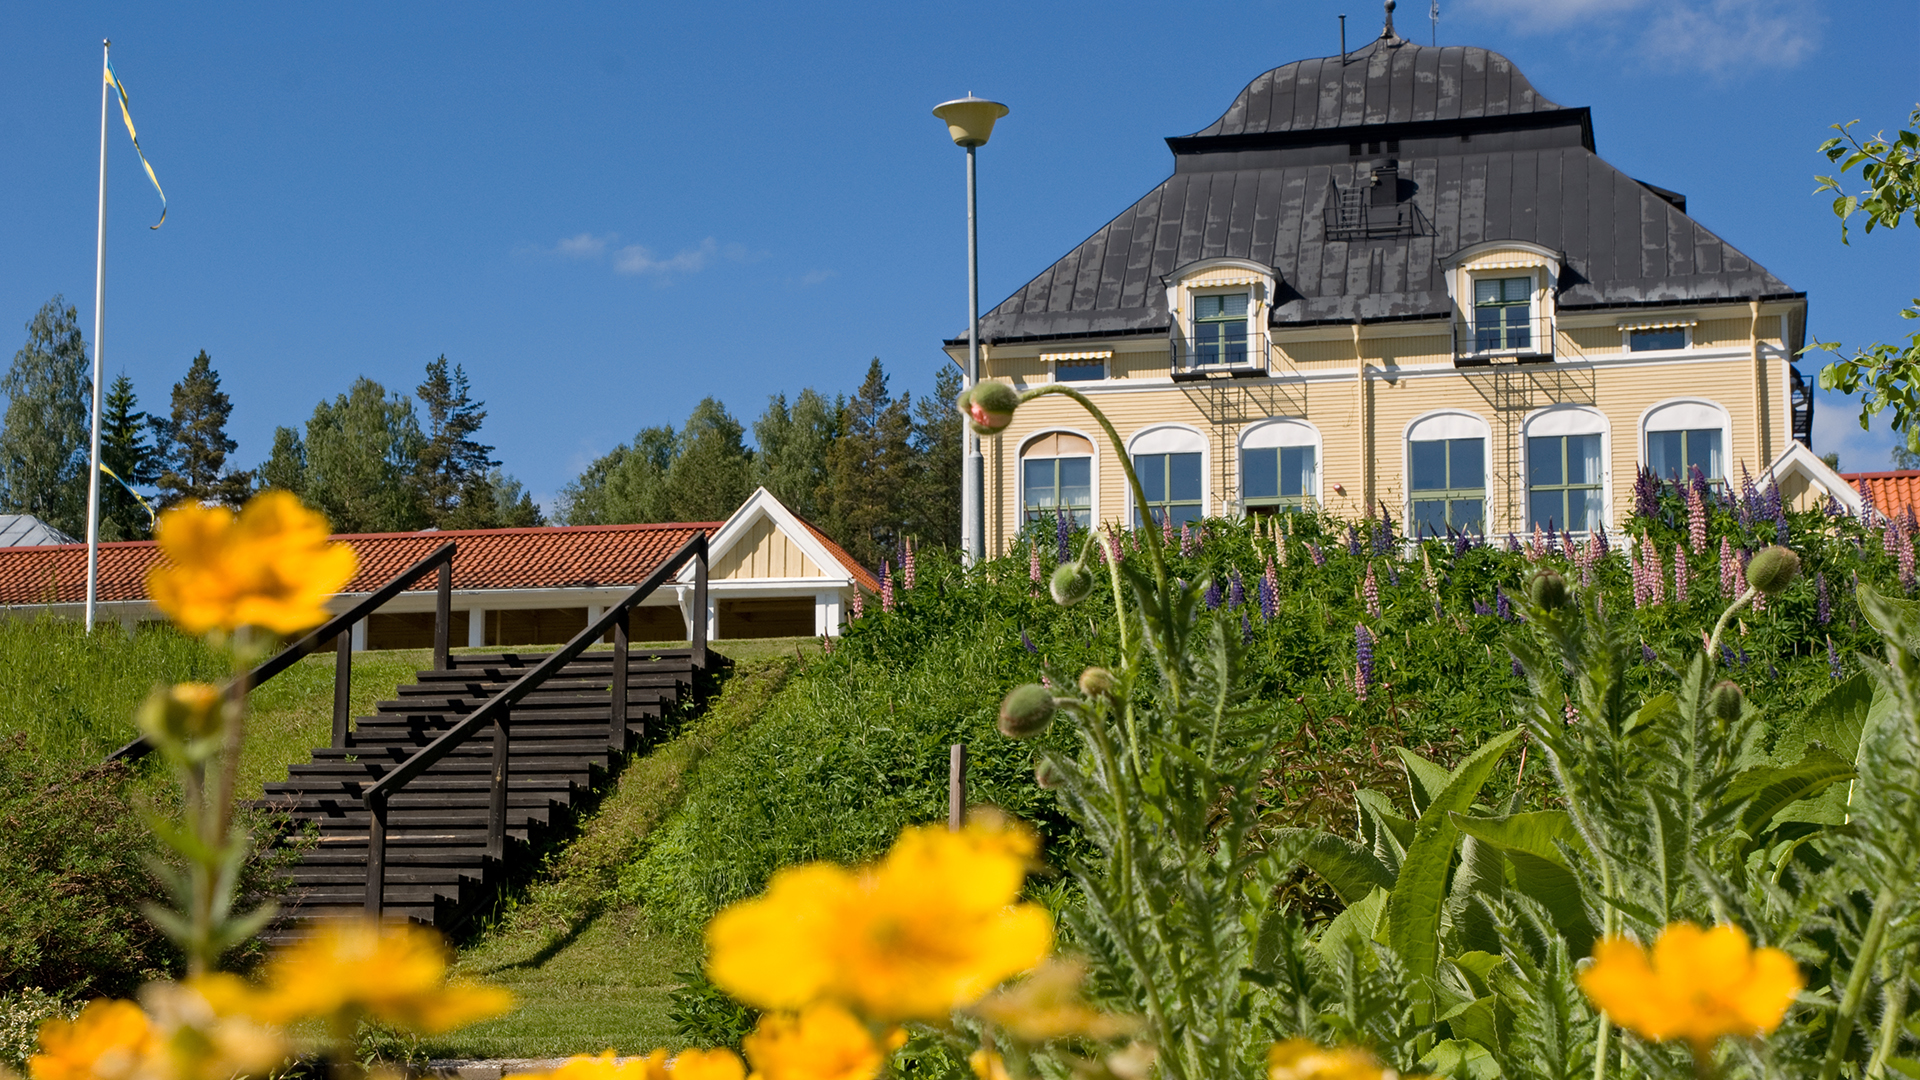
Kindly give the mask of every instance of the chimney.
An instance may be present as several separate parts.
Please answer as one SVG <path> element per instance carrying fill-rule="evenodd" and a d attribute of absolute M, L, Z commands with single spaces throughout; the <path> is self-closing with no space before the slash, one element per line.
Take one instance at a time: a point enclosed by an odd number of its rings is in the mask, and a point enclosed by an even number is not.
<path fill-rule="evenodd" d="M 1392 207 L 1398 204 L 1398 181 L 1397 160 L 1390 158 L 1383 160 L 1372 169 L 1370 205 L 1376 207 Z"/>

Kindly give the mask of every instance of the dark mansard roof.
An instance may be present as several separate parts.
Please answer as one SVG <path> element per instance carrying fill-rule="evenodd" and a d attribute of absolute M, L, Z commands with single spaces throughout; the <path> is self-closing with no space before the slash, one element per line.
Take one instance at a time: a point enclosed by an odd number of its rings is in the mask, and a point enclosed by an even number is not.
<path fill-rule="evenodd" d="M 1469 245 L 1492 240 L 1527 240 L 1565 253 L 1558 304 L 1564 309 L 1794 296 L 1790 287 L 1685 214 L 1685 197 L 1631 179 L 1594 154 L 1590 113 L 1545 99 L 1507 58 L 1479 47 L 1424 47 L 1385 35 L 1353 54 L 1286 64 L 1254 79 L 1219 119 L 1197 133 L 1166 140 L 1175 155 L 1175 174 L 982 318 L 982 338 L 993 341 L 1156 332 L 1168 327 L 1163 276 L 1198 260 L 1234 256 L 1274 267 L 1278 277 L 1274 325 L 1446 316 L 1450 308 L 1439 260 Z M 1328 206 L 1369 179 L 1386 159 L 1393 159 L 1409 225 L 1401 234 L 1358 238 L 1331 228 Z"/>

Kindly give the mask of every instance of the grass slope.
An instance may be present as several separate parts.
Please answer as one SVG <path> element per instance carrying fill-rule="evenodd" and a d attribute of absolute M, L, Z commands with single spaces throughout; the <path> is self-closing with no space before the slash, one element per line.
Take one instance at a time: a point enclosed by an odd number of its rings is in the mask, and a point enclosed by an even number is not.
<path fill-rule="evenodd" d="M 753 725 L 800 665 L 801 641 L 723 643 L 736 667 L 706 711 L 650 753 L 629 763 L 583 824 L 577 839 L 554 853 L 535 881 L 461 951 L 458 973 L 506 986 L 517 994 L 520 1005 L 511 1015 L 430 1041 L 424 1048 L 435 1057 L 554 1056 L 616 1048 L 626 1053 L 674 1043 L 674 1026 L 667 1016 L 668 994 L 682 982 L 676 974 L 698 966 L 701 947 L 696 937 L 663 929 L 638 908 L 619 901 L 617 874 L 646 847 L 655 828 L 680 806 L 692 777 L 710 755 Z"/>

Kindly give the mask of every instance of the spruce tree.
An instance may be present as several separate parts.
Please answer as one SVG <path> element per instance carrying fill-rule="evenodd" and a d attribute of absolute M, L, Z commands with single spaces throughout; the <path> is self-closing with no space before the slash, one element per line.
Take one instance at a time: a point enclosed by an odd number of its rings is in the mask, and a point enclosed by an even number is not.
<path fill-rule="evenodd" d="M 390 532 L 418 530 L 428 523 L 414 487 L 424 440 L 411 399 L 401 394 L 389 394 L 379 382 L 363 377 L 356 379 L 348 393 L 318 404 L 307 425 L 303 499 L 326 514 L 337 532 Z"/>
<path fill-rule="evenodd" d="M 282 490 L 304 497 L 306 490 L 306 447 L 299 431 L 292 427 L 280 426 L 275 429 L 273 444 L 268 459 L 254 472 L 259 490 Z"/>
<path fill-rule="evenodd" d="M 132 380 L 123 373 L 116 377 L 104 399 L 101 429 L 101 461 L 119 480 L 103 473 L 100 482 L 100 537 L 102 541 L 141 540 L 151 538 L 153 520 L 147 508 L 126 489 L 151 487 L 159 478 L 156 450 L 146 441 L 152 418 L 139 408 Z"/>
<path fill-rule="evenodd" d="M 458 505 L 442 527 L 452 529 L 482 529 L 532 527 L 547 524 L 538 506 L 520 482 L 495 467 L 483 476 L 472 479 L 463 493 Z"/>
<path fill-rule="evenodd" d="M 828 469 L 831 487 L 829 513 L 830 531 L 855 559 L 871 567 L 895 556 L 903 530 L 917 464 L 913 450 L 910 394 L 894 399 L 888 395 L 886 374 L 878 358 L 874 358 L 859 390 L 848 401 L 842 413 L 841 433 L 829 452 Z"/>
<path fill-rule="evenodd" d="M 490 502 L 493 492 L 489 472 L 501 463 L 490 456 L 493 448 L 474 439 L 487 414 L 481 402 L 472 400 L 468 378 L 459 364 L 449 371 L 447 358 L 442 355 L 427 365 L 426 378 L 416 389 L 427 418 L 426 438 L 419 455 L 417 484 L 423 512 L 436 527 L 492 527 L 488 526 L 454 526 L 453 521 L 491 520 L 496 515 L 482 506 L 462 514 L 462 503 L 469 497 Z"/>
<path fill-rule="evenodd" d="M 763 416 L 754 423 L 757 482 L 798 515 L 816 522 L 823 521 L 830 498 L 829 450 L 838 433 L 838 419 L 846 403 L 844 396 L 832 402 L 810 387 L 802 391 L 789 408 L 785 395 L 772 395 Z"/>
<path fill-rule="evenodd" d="M 219 373 L 212 368 L 210 355 L 202 349 L 192 361 L 187 373 L 172 389 L 170 417 L 153 420 L 162 464 L 157 482 L 164 505 L 170 506 L 189 501 L 239 506 L 251 490 L 251 473 L 227 468 L 227 458 L 238 444 L 225 431 L 232 409 L 230 397 L 220 389 Z"/>
<path fill-rule="evenodd" d="M 71 535 L 84 533 L 88 453 L 90 382 L 86 344 L 77 323 L 77 310 L 57 295 L 43 305 L 26 326 L 29 335 L 0 384 L 0 391 L 7 399 L 4 421 L 0 426 L 0 510 L 30 514 Z"/>
<path fill-rule="evenodd" d="M 943 363 L 937 372 L 932 397 L 922 398 L 916 405 L 913 432 L 913 445 L 917 466 L 908 518 L 908 530 L 921 540 L 958 549 L 960 538 L 960 504 L 963 460 L 963 420 L 952 404 L 963 384 L 959 368 Z"/>
<path fill-rule="evenodd" d="M 754 465 L 751 451 L 745 446 L 743 426 L 714 398 L 705 398 L 697 404 L 680 434 L 675 458 L 669 467 L 666 486 L 668 520 L 691 521 L 718 521 L 726 519 L 753 493 Z"/>

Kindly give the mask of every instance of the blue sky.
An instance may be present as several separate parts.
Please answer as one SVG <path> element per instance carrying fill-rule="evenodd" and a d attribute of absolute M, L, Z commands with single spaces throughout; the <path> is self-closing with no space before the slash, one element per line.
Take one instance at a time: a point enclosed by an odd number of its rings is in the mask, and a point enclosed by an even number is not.
<path fill-rule="evenodd" d="M 851 390 L 874 355 L 885 361 L 896 391 L 930 388 L 942 339 L 965 327 L 963 162 L 928 108 L 970 90 L 1012 106 L 981 158 L 982 305 L 996 303 L 1166 177 L 1172 162 L 1161 138 L 1203 128 L 1261 71 L 1336 51 L 1339 11 L 1355 45 L 1379 33 L 1380 6 L 1355 0 L 1251 4 L 1027 3 L 954 4 L 15 4 L 0 36 L 0 328 L 22 325 L 51 294 L 65 293 L 91 328 L 100 38 L 111 37 L 146 150 L 172 201 L 165 228 L 149 231 L 158 203 L 120 129 L 111 132 L 106 359 L 157 409 L 198 349 L 209 351 L 233 399 L 238 465 L 265 457 L 275 425 L 296 425 L 360 374 L 409 392 L 436 354 L 463 364 L 491 412 L 484 431 L 509 469 L 546 501 L 583 466 L 645 425 L 680 422 L 701 396 L 717 396 L 748 423 L 774 392 Z M 1828 123 L 1861 117 L 1866 128 L 1897 127 L 1916 99 L 1903 51 L 1915 27 L 1912 4 L 1799 0 L 1443 0 L 1438 40 L 1505 52 L 1552 101 L 1592 107 L 1599 152 L 1631 175 L 1687 194 L 1693 215 L 1795 287 L 1810 292 L 1812 335 L 1853 344 L 1897 338 L 1920 264 L 1920 233 L 1876 233 L 1844 248 L 1824 200 L 1810 196 Z M 1886 467 L 1888 436 L 1858 431 L 1850 403 L 1822 395 L 1814 444 L 1852 469 Z M 1427 4 L 1410 0 L 1397 15 L 1404 36 L 1430 39 Z M 0 332 L 0 358 L 22 340 Z"/>

